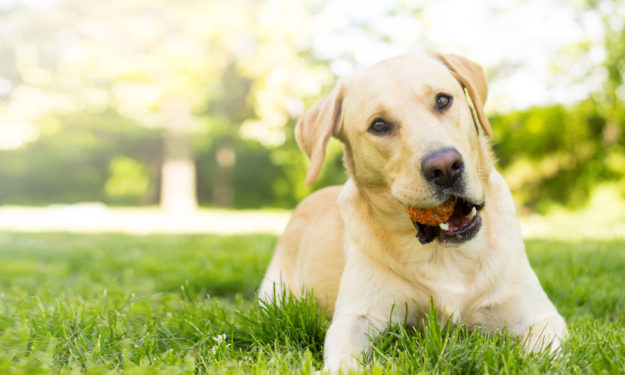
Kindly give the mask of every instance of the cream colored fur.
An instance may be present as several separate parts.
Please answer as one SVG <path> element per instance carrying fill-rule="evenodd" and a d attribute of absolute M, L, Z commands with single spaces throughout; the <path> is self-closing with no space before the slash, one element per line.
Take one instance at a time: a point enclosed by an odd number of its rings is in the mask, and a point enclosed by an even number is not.
<path fill-rule="evenodd" d="M 543 290 L 527 259 L 510 191 L 501 175 L 496 171 L 487 135 L 491 128 L 482 110 L 487 94 L 486 80 L 480 66 L 459 56 L 423 51 L 385 60 L 347 81 L 341 81 L 331 95 L 306 112 L 296 127 L 296 135 L 301 148 L 312 159 L 307 182 L 312 183 L 320 170 L 328 140 L 332 135 L 343 142 L 349 179 L 344 186 L 327 188 L 314 193 L 299 205 L 277 247 L 259 291 L 260 298 L 269 299 L 284 289 L 299 296 L 303 290 L 312 290 L 333 319 L 325 340 L 324 355 L 325 369 L 335 372 L 342 368 L 356 368 L 362 352 L 368 348 L 370 337 L 383 330 L 390 321 L 417 325 L 423 311 L 427 311 L 430 299 L 443 315 L 490 332 L 503 329 L 527 339 L 528 350 L 538 350 L 550 343 L 555 351 L 566 334 L 566 324 Z M 460 244 L 449 244 L 436 240 L 423 245 L 415 237 L 416 232 L 404 206 L 431 207 L 441 203 L 421 173 L 420 161 L 424 154 L 452 146 L 461 154 L 465 164 L 465 199 L 486 204 L 480 214 L 483 224 L 476 236 Z M 380 136 L 367 131 L 372 121 L 380 115 L 395 125 L 393 133 Z M 452 106 L 442 113 L 434 109 L 434 97 L 441 92 L 453 96 Z M 465 98 L 465 87 L 475 105 L 477 123 Z"/>

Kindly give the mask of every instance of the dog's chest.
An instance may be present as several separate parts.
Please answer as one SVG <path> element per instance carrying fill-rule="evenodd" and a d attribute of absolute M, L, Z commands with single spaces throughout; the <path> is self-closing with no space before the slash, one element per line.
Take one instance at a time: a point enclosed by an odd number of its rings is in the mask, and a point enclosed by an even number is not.
<path fill-rule="evenodd" d="M 453 315 L 455 319 L 461 319 L 465 312 L 470 306 L 482 289 L 480 278 L 476 277 L 476 271 L 479 267 L 479 254 L 467 253 L 461 253 L 459 248 L 441 248 L 425 252 L 406 254 L 403 263 L 403 272 L 414 288 L 413 297 L 422 307 L 427 307 L 431 298 L 439 311 L 448 316 Z"/>

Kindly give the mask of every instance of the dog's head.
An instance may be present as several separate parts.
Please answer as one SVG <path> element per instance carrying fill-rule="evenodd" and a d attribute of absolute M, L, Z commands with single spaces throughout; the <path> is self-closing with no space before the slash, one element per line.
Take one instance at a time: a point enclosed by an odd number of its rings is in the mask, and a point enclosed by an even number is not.
<path fill-rule="evenodd" d="M 481 66 L 460 56 L 425 51 L 418 54 L 406 54 L 380 62 L 348 81 L 340 81 L 332 93 L 305 113 L 297 124 L 296 135 L 299 146 L 311 160 L 306 182 L 310 185 L 316 178 L 322 165 L 328 140 L 333 135 L 344 143 L 345 161 L 350 176 L 361 189 L 391 198 L 398 206 L 424 208 L 435 207 L 453 196 L 458 197 L 453 216 L 439 227 L 416 224 L 421 242 L 426 243 L 437 237 L 447 242 L 462 242 L 471 238 L 479 231 L 480 217 L 476 213 L 485 203 L 485 185 L 492 166 L 492 158 L 488 141 L 481 133 L 491 134 L 490 125 L 482 109 L 488 93 L 486 79 Z M 476 113 L 476 119 L 465 94 L 466 89 Z"/>

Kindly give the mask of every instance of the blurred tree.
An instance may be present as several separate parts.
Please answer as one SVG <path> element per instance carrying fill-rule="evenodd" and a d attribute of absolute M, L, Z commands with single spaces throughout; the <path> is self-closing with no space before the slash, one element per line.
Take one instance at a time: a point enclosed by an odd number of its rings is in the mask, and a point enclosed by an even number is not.
<path fill-rule="evenodd" d="M 292 130 L 300 114 L 334 86 L 337 74 L 350 74 L 356 66 L 371 63 L 357 52 L 364 45 L 378 57 L 388 56 L 417 41 L 422 31 L 415 27 L 415 37 L 394 34 L 394 21 L 419 20 L 409 1 L 375 3 L 380 12 L 372 17 L 355 12 L 346 18 L 337 17 L 344 3 L 306 0 L 260 2 L 251 0 L 186 2 L 136 0 L 99 2 L 79 0 L 15 1 L 3 5 L 0 33 L 0 119 L 3 127 L 1 141 L 12 147 L 39 137 L 39 141 L 3 154 L 0 166 L 3 190 L 17 189 L 18 178 L 52 188 L 54 198 L 60 196 L 64 180 L 76 193 L 67 192 L 61 200 L 96 199 L 116 203 L 161 201 L 162 206 L 189 211 L 198 203 L 242 207 L 273 205 L 290 207 L 311 191 L 303 184 L 307 161 L 297 148 Z M 598 181 L 625 181 L 625 173 L 623 57 L 624 52 L 623 3 L 616 0 L 588 1 L 580 3 L 579 17 L 597 13 L 605 30 L 603 44 L 590 40 L 572 48 L 579 55 L 563 55 L 567 61 L 582 60 L 585 54 L 605 53 L 604 63 L 592 77 L 605 77 L 605 85 L 588 99 L 571 107 L 554 106 L 494 116 L 495 144 L 503 166 L 522 203 L 536 208 L 544 202 L 582 202 Z M 331 143 L 323 173 L 313 188 L 344 181 L 340 143 Z M 55 180 L 49 176 L 32 178 L 31 174 L 53 169 L 53 162 L 59 162 L 63 173 L 79 170 L 82 177 Z M 360 41 L 361 46 L 342 49 L 330 42 L 349 34 L 345 41 Z M 145 142 L 133 138 L 138 125 L 146 131 Z M 99 132 L 101 121 L 111 121 L 111 132 Z M 101 137 L 102 146 L 87 134 L 92 130 Z M 22 132 L 13 143 L 9 134 Z M 1 194 L 6 200 L 21 194 Z M 56 144 L 67 141 L 67 150 Z M 128 141 L 138 150 L 126 148 Z M 90 188 L 91 194 L 77 192 Z M 27 204 L 26 194 L 19 201 Z M 40 163 L 36 168 L 25 163 Z"/>
<path fill-rule="evenodd" d="M 196 173 L 193 161 L 193 147 L 214 148 L 213 162 L 216 167 L 209 177 L 210 202 L 228 207 L 236 197 L 234 185 L 250 169 L 247 165 L 238 166 L 240 137 L 246 142 L 264 147 L 268 160 L 285 168 L 294 163 L 304 164 L 287 129 L 306 106 L 299 98 L 315 99 L 335 81 L 325 62 L 313 59 L 309 53 L 314 20 L 303 1 L 275 2 L 266 3 L 244 0 L 232 2 L 208 1 L 198 3 L 113 0 L 105 3 L 76 0 L 60 0 L 47 4 L 34 4 L 44 9 L 27 8 L 28 3 L 15 3 L 14 8 L 6 12 L 7 37 L 0 49 L 0 55 L 8 56 L 2 76 L 11 86 L 1 107 L 15 123 L 30 124 L 54 111 L 101 113 L 109 109 L 149 128 L 160 129 L 164 139 L 160 189 L 161 203 L 164 208 L 188 210 L 196 206 Z M 307 189 L 292 176 L 259 182 L 276 186 L 283 196 L 302 196 Z M 208 138 L 206 142 L 199 140 L 199 136 Z"/>
<path fill-rule="evenodd" d="M 603 50 L 606 57 L 601 68 L 605 70 L 606 74 L 602 90 L 595 92 L 591 98 L 600 116 L 606 120 L 601 134 L 605 146 L 609 147 L 619 143 L 625 145 L 621 136 L 625 130 L 625 12 L 625 2 L 618 0 L 587 0 L 585 11 L 589 10 L 598 13 L 603 24 L 604 36 Z"/>
<path fill-rule="evenodd" d="M 162 158 L 160 145 L 161 137 L 160 133 L 110 111 L 96 114 L 84 113 L 65 114 L 47 118 L 40 123 L 38 140 L 15 150 L 0 150 L 0 203 L 20 204 L 76 203 L 83 201 L 99 201 L 111 204 L 152 204 L 158 201 L 157 178 Z"/>
<path fill-rule="evenodd" d="M 567 47 L 564 53 L 566 65 L 560 68 L 565 72 L 573 70 L 570 66 L 591 60 L 591 55 L 604 56 L 602 64 L 594 66 L 582 76 L 581 80 L 593 80 L 600 76 L 603 83 L 582 102 L 566 107 L 559 105 L 531 108 L 525 111 L 493 116 L 494 144 L 506 177 L 519 203 L 529 208 L 544 211 L 554 203 L 578 206 L 586 203 L 594 188 L 604 182 L 615 182 L 620 186 L 621 194 L 625 198 L 625 140 L 624 136 L 625 127 L 625 2 L 614 0 L 587 1 L 579 5 L 579 20 L 586 16 L 593 16 L 601 22 L 603 39 L 601 44 L 586 40 L 579 44 Z"/>

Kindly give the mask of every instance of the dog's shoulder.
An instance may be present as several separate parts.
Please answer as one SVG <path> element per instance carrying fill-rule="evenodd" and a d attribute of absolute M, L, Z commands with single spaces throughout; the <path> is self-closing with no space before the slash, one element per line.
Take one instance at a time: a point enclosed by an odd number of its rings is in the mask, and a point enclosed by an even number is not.
<path fill-rule="evenodd" d="M 300 202 L 294 211 L 294 215 L 301 217 L 305 217 L 309 218 L 314 217 L 324 216 L 329 213 L 338 213 L 338 196 L 343 186 L 328 186 L 313 193 Z"/>

